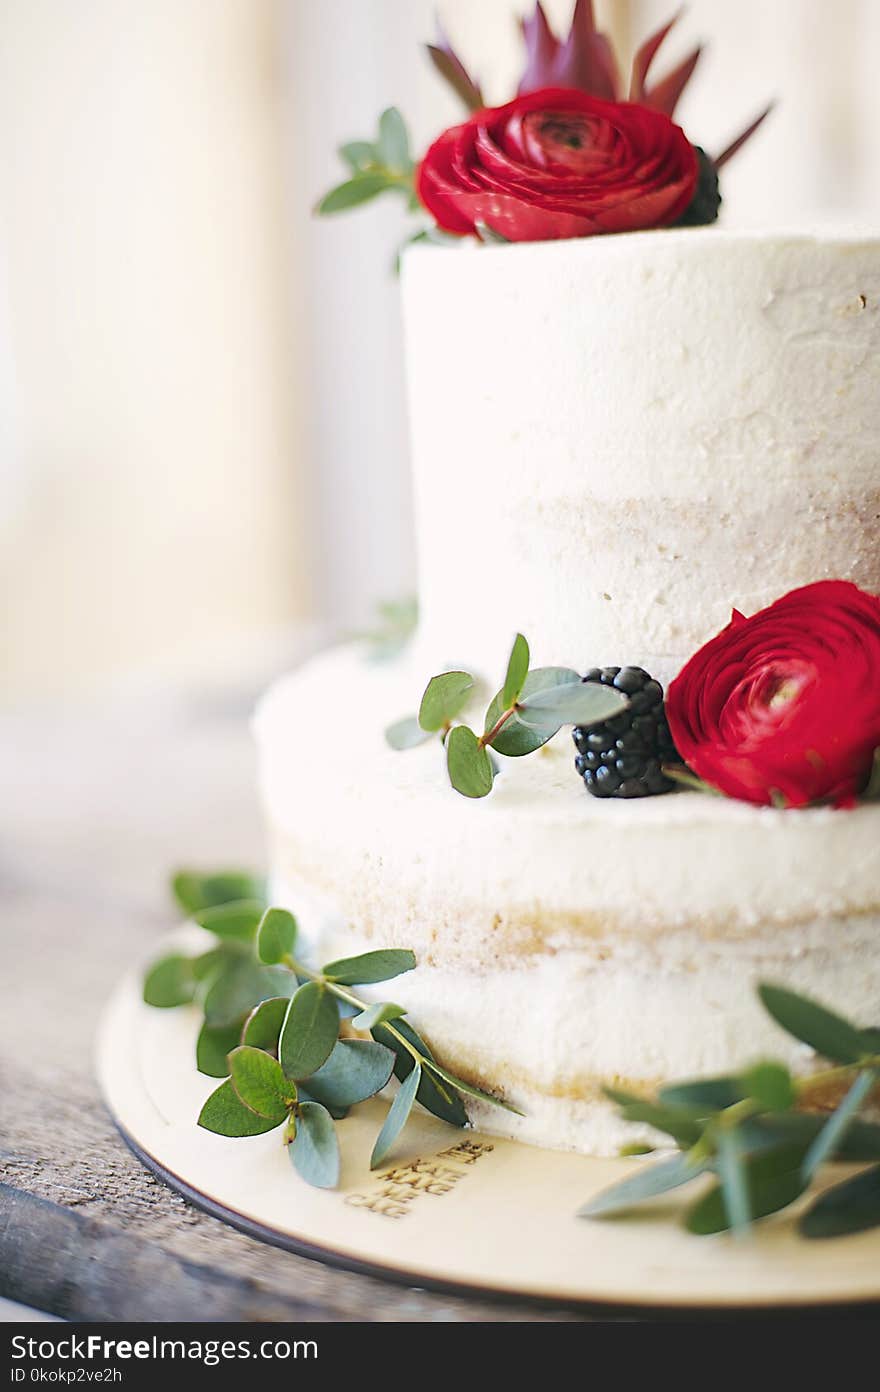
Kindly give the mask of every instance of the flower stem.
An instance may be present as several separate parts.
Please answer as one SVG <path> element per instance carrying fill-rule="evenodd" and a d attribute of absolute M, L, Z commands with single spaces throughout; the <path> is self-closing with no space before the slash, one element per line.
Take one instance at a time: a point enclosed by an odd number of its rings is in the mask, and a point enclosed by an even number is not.
<path fill-rule="evenodd" d="M 504 711 L 491 729 L 478 738 L 478 745 L 481 749 L 491 744 L 509 720 L 515 713 L 517 709 L 516 703 Z"/>

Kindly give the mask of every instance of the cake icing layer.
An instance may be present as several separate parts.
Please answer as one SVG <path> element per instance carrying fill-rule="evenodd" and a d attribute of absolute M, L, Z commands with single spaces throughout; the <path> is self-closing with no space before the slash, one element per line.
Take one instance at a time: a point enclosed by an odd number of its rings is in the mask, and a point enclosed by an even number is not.
<path fill-rule="evenodd" d="M 668 681 L 693 651 L 728 622 L 732 606 L 752 613 L 789 589 L 826 577 L 849 578 L 872 593 L 880 589 L 880 238 L 739 234 L 700 228 L 499 247 L 414 247 L 405 258 L 403 281 L 420 574 L 421 650 L 428 667 L 484 659 L 500 667 L 513 631 L 526 632 L 537 662 L 583 667 L 634 661 Z"/>
<path fill-rule="evenodd" d="M 471 803 L 448 787 L 439 743 L 397 754 L 384 743 L 383 726 L 416 706 L 424 680 L 413 659 L 371 666 L 351 647 L 323 655 L 280 683 L 263 699 L 256 720 L 262 797 L 268 824 L 276 891 L 329 957 L 385 944 L 413 947 L 419 963 L 398 992 L 450 1066 L 486 1086 L 503 1088 L 527 1113 L 526 1121 L 480 1110 L 478 1124 L 539 1143 L 611 1153 L 624 1135 L 600 1091 L 605 1081 L 647 1090 L 671 1076 L 720 1070 L 771 1052 L 802 1068 L 810 1056 L 774 1027 L 754 998 L 754 981 L 767 978 L 813 994 L 857 1018 L 873 1019 L 880 994 L 880 804 L 786 812 L 688 792 L 631 802 L 597 802 L 586 795 L 572 767 L 573 747 L 566 731 L 528 760 L 505 760 L 491 798 Z M 315 712 L 323 729 L 346 735 L 315 738 Z"/>

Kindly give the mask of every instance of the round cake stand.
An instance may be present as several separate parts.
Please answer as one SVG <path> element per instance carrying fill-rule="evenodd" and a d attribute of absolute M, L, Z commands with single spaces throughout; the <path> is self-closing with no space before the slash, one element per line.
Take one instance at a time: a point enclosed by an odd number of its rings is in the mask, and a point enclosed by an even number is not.
<path fill-rule="evenodd" d="M 198 1128 L 195 1120 L 205 1098 L 219 1083 L 196 1072 L 194 1061 L 198 1018 L 190 1009 L 154 1010 L 141 1003 L 138 976 L 123 979 L 103 1013 L 97 1045 L 97 1068 L 104 1097 L 122 1135 L 149 1168 L 194 1203 L 253 1236 L 321 1260 L 416 1285 L 532 1297 L 550 1301 L 711 1310 L 853 1303 L 880 1299 L 880 1232 L 812 1243 L 797 1236 L 790 1212 L 763 1223 L 745 1238 L 691 1236 L 675 1221 L 687 1200 L 675 1194 L 642 1208 L 638 1217 L 592 1222 L 574 1216 L 583 1201 L 640 1162 L 596 1159 L 535 1148 L 447 1126 L 417 1109 L 389 1161 L 376 1173 L 368 1169 L 368 1157 L 388 1104 L 376 1099 L 356 1109 L 339 1127 L 343 1159 L 340 1189 L 326 1192 L 308 1187 L 291 1168 L 280 1130 L 255 1138 L 225 1139 Z"/>

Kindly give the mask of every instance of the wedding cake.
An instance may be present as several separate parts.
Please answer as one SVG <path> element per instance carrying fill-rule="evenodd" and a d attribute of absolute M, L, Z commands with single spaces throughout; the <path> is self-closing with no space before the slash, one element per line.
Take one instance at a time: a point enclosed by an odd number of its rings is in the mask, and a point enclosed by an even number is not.
<path fill-rule="evenodd" d="M 630 801 L 590 798 L 575 773 L 570 733 L 564 730 L 532 759 L 506 759 L 490 798 L 469 802 L 445 782 L 439 744 L 399 753 L 385 744 L 384 727 L 417 702 L 427 676 L 460 665 L 498 678 L 513 633 L 525 631 L 539 660 L 585 670 L 610 663 L 638 665 L 667 681 L 739 609 L 752 614 L 791 588 L 833 576 L 880 593 L 880 240 L 686 230 L 506 247 L 413 249 L 403 278 L 420 572 L 421 628 L 405 657 L 371 665 L 357 646 L 324 654 L 278 684 L 263 701 L 255 722 L 276 892 L 335 956 L 383 944 L 412 947 L 419 963 L 406 982 L 408 1006 L 450 1068 L 487 1088 L 503 1090 L 524 1116 L 472 1104 L 479 1126 L 543 1144 L 611 1154 L 630 1132 L 601 1091 L 608 1084 L 642 1093 L 688 1071 L 712 1073 L 780 1049 L 786 1042 L 753 998 L 755 978 L 780 979 L 866 1020 L 876 1016 L 880 989 L 880 804 L 791 810 L 688 791 Z"/>
<path fill-rule="evenodd" d="M 436 1055 L 460 1077 L 515 1104 L 521 1116 L 468 1099 L 469 1116 L 479 1127 L 543 1145 L 610 1155 L 633 1136 L 605 1089 L 650 1097 L 669 1078 L 725 1072 L 772 1053 L 800 1072 L 812 1056 L 759 1008 L 754 983 L 774 979 L 866 1022 L 877 1021 L 880 996 L 880 803 L 867 795 L 880 726 L 880 238 L 716 230 L 717 171 L 735 147 L 713 162 L 669 121 L 688 64 L 649 90 L 644 79 L 658 41 L 637 56 L 629 102 L 622 102 L 579 4 L 581 48 L 548 39 L 541 10 L 525 25 L 531 64 L 516 102 L 490 111 L 451 49 L 434 49 L 434 59 L 477 113 L 434 143 L 416 172 L 418 198 L 458 245 L 416 245 L 404 254 L 402 280 L 419 570 L 419 628 L 407 650 L 390 662 L 369 662 L 361 644 L 326 652 L 275 685 L 261 703 L 255 723 L 274 892 L 327 957 L 382 947 L 412 948 L 418 964 L 406 978 L 406 1005 Z M 557 719 L 576 726 L 513 745 L 501 726 L 534 731 L 512 668 L 490 716 L 483 717 L 516 634 L 527 665 L 620 699 L 620 714 Z M 377 146 L 345 146 L 354 177 L 324 201 L 328 213 L 404 183 L 405 143 L 386 112 Z M 390 747 L 385 731 L 418 704 L 429 678 L 461 670 L 474 676 L 450 717 L 410 721 L 413 748 Z M 456 775 L 453 751 L 472 762 Z"/>

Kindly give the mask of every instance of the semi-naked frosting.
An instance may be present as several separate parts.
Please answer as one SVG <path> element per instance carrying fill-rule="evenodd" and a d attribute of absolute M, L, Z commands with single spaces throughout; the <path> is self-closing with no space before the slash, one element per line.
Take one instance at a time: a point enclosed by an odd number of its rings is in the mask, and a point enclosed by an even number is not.
<path fill-rule="evenodd" d="M 403 277 L 424 652 L 436 661 L 494 656 L 497 666 L 511 631 L 526 632 L 540 662 L 580 667 L 616 663 L 624 651 L 663 680 L 728 620 L 733 603 L 750 613 L 795 586 L 828 577 L 847 578 L 880 592 L 880 467 L 880 240 L 738 233 L 700 228 L 501 247 L 415 248 L 405 259 Z"/>
<path fill-rule="evenodd" d="M 324 654 L 275 686 L 262 702 L 255 725 L 276 895 L 296 911 L 315 948 L 332 956 L 382 944 L 413 947 L 419 966 L 391 989 L 450 1067 L 518 1104 L 525 1116 L 475 1106 L 479 1125 L 543 1144 L 607 1154 L 633 1136 L 601 1093 L 607 1083 L 646 1092 L 675 1075 L 718 1072 L 770 1053 L 803 1069 L 810 1055 L 774 1026 L 753 994 L 757 980 L 778 980 L 870 1023 L 880 1002 L 880 804 L 783 812 L 691 792 L 627 802 L 592 800 L 576 775 L 567 731 L 530 758 L 505 761 L 490 798 L 469 802 L 449 788 L 439 741 L 398 754 L 382 738 L 385 725 L 414 710 L 429 675 L 462 664 L 498 686 L 513 632 L 526 632 L 537 664 L 640 664 L 665 680 L 739 608 L 749 613 L 798 584 L 837 575 L 880 593 L 880 240 L 731 234 L 700 229 L 515 246 L 416 249 L 406 257 L 404 282 L 423 620 L 409 655 L 390 664 L 370 665 L 355 647 Z"/>
<path fill-rule="evenodd" d="M 440 742 L 396 754 L 383 741 L 384 724 L 416 706 L 424 676 L 413 661 L 374 666 L 349 647 L 316 658 L 266 696 L 255 722 L 276 896 L 295 910 L 307 935 L 330 957 L 377 946 L 412 947 L 418 969 L 381 990 L 402 1002 L 446 1062 L 473 1080 L 503 1090 L 526 1114 L 522 1121 L 494 1109 L 477 1113 L 480 1124 L 541 1143 L 608 1153 L 629 1134 L 600 1095 L 603 1081 L 648 1091 L 664 1078 L 719 1070 L 771 1053 L 799 1066 L 808 1060 L 763 1012 L 753 996 L 756 979 L 776 980 L 813 994 L 864 1021 L 876 1019 L 880 992 L 880 803 L 841 813 L 827 807 L 792 813 L 684 791 L 634 803 L 590 799 L 573 772 L 573 747 L 567 731 L 529 759 L 506 760 L 491 797 L 475 803 L 456 794 L 446 781 Z"/>

